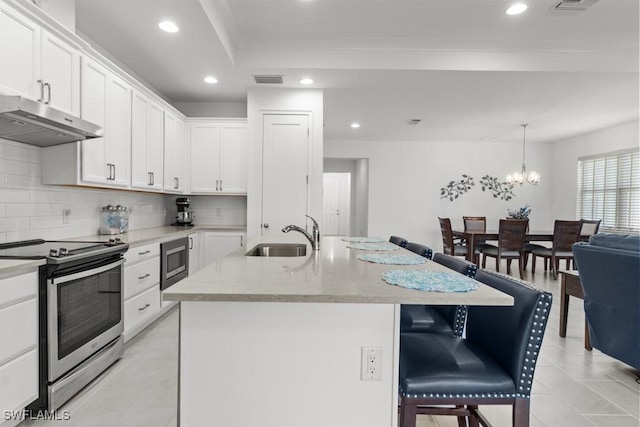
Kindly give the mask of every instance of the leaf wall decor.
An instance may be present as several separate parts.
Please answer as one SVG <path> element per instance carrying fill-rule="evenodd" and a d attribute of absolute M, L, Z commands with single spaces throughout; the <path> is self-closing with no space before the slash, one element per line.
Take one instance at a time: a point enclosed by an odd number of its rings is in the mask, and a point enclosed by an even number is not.
<path fill-rule="evenodd" d="M 463 173 L 461 180 L 457 181 L 450 181 L 447 186 L 441 188 L 441 198 L 447 198 L 451 201 L 455 200 L 461 195 L 465 193 L 472 188 L 475 184 L 472 177 Z"/>
<path fill-rule="evenodd" d="M 509 200 L 516 196 L 513 192 L 514 185 L 507 182 L 501 182 L 495 177 L 484 175 L 480 180 L 481 188 L 483 192 L 487 190 L 491 192 L 494 198 L 499 198 L 502 200 Z"/>

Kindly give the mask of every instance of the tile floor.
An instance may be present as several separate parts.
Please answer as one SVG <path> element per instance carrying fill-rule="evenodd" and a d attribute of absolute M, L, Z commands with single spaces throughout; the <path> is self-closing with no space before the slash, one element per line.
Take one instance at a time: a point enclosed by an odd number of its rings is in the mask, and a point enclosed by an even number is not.
<path fill-rule="evenodd" d="M 553 281 L 549 275 L 539 271 L 534 278 L 529 271 L 526 280 L 554 294 L 554 302 L 536 371 L 531 404 L 531 427 L 566 427 L 640 427 L 640 385 L 632 368 L 596 351 L 585 351 L 583 345 L 584 315 L 580 300 L 571 298 L 567 338 L 558 337 L 559 315 L 559 281 Z M 25 421 L 19 426 L 98 427 L 155 427 L 176 426 L 178 311 L 174 309 L 149 328 L 127 343 L 124 357 L 59 410 L 69 411 L 70 421 Z M 509 407 L 482 407 L 483 412 L 496 427 L 511 426 Z M 419 416 L 418 427 L 456 427 L 457 423 L 454 417 L 441 417 Z"/>

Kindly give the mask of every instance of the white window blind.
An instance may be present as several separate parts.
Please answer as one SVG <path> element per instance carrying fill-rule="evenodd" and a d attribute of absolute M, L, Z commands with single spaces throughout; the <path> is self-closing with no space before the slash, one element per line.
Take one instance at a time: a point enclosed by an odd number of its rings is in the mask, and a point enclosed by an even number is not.
<path fill-rule="evenodd" d="M 640 229 L 640 152 L 636 150 L 618 152 L 578 159 L 578 196 L 577 217 L 583 219 L 602 220 L 600 227 L 602 231 L 628 233 L 638 233 Z"/>

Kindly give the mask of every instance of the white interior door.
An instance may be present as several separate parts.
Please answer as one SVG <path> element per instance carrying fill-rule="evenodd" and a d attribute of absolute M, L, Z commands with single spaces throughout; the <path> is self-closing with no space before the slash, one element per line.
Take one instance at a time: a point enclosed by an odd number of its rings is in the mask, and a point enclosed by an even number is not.
<path fill-rule="evenodd" d="M 350 223 L 350 191 L 351 173 L 323 173 L 323 234 L 330 235 L 344 236 L 349 235 L 350 231 L 349 227 Z"/>
<path fill-rule="evenodd" d="M 308 202 L 308 171 L 309 119 L 308 115 L 286 115 L 264 114 L 263 119 L 263 158 L 262 219 L 261 224 L 262 236 L 278 236 L 285 225 L 294 224 L 303 227 L 306 223 L 306 217 Z"/>

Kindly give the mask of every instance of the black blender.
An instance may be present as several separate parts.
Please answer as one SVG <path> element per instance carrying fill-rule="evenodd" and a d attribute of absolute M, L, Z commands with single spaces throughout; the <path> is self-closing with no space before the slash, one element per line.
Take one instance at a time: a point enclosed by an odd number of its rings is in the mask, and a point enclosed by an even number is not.
<path fill-rule="evenodd" d="M 185 197 L 181 197 L 176 199 L 177 213 L 176 218 L 176 222 L 171 225 L 182 226 L 193 226 L 193 221 L 194 217 L 193 213 L 189 209 L 190 203 L 190 199 Z"/>

